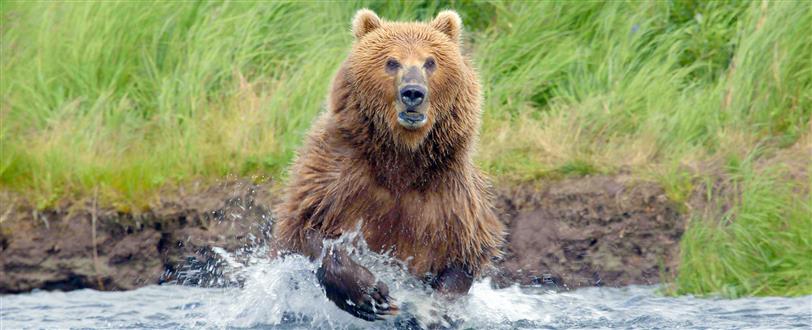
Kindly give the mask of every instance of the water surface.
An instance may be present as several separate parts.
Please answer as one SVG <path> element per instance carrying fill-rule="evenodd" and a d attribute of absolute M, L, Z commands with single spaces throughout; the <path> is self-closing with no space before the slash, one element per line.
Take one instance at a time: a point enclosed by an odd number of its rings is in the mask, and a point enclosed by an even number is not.
<path fill-rule="evenodd" d="M 519 288 L 493 289 L 488 280 L 476 282 L 468 296 L 452 303 L 437 301 L 418 282 L 409 280 L 396 271 L 387 271 L 382 277 L 388 282 L 402 309 L 400 316 L 372 323 L 358 320 L 339 310 L 324 297 L 312 273 L 314 266 L 302 258 L 289 258 L 284 260 L 256 262 L 240 270 L 245 282 L 243 288 L 200 288 L 175 285 L 151 286 L 127 292 L 102 292 L 91 290 L 81 290 L 70 292 L 36 292 L 0 297 L 2 304 L 0 315 L 3 329 L 32 328 L 252 328 L 286 329 L 309 328 L 407 328 L 419 325 L 441 324 L 461 328 L 490 329 L 619 328 L 695 328 L 812 329 L 812 296 L 796 298 L 747 298 L 731 300 L 713 298 L 663 297 L 654 286 L 636 286 L 621 288 L 591 288 L 560 292 L 537 288 Z M 374 272 L 392 266 L 368 264 Z"/>

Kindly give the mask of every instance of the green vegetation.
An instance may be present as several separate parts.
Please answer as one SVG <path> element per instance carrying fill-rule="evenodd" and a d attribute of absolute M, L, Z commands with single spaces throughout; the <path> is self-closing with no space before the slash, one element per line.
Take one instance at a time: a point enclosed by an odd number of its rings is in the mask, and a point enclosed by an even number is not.
<path fill-rule="evenodd" d="M 62 198 L 83 197 L 97 189 L 104 202 L 124 210 L 144 208 L 160 189 L 195 180 L 217 180 L 227 175 L 281 177 L 308 127 L 322 106 L 330 79 L 350 47 L 349 21 L 357 8 L 370 7 L 386 19 L 426 20 L 445 7 L 459 10 L 467 26 L 465 49 L 470 52 L 481 74 L 486 100 L 478 163 L 497 180 L 508 181 L 626 171 L 658 179 L 674 200 L 686 201 L 710 164 L 727 164 L 711 170 L 730 176 L 741 186 L 741 196 L 722 220 L 709 218 L 693 220 L 683 242 L 686 269 L 675 282 L 679 293 L 810 294 L 809 190 L 786 188 L 779 175 L 762 175 L 753 161 L 795 144 L 809 132 L 812 105 L 812 3 L 805 1 L 751 2 L 652 1 L 625 3 L 507 2 L 454 2 L 437 5 L 428 1 L 373 3 L 295 2 L 140 2 L 82 3 L 2 1 L 0 7 L 2 53 L 0 85 L 0 186 L 26 195 L 44 208 Z"/>
<path fill-rule="evenodd" d="M 808 192 L 805 200 L 797 194 L 798 185 L 780 179 L 781 168 L 773 168 L 765 172 L 758 173 L 748 164 L 733 170 L 731 189 L 737 190 L 735 197 L 738 201 L 716 201 L 734 205 L 721 216 L 722 220 L 697 218 L 693 220 L 681 242 L 681 260 L 680 273 L 676 280 L 676 293 L 718 293 L 731 297 L 750 295 L 812 295 L 812 232 L 812 201 Z"/>

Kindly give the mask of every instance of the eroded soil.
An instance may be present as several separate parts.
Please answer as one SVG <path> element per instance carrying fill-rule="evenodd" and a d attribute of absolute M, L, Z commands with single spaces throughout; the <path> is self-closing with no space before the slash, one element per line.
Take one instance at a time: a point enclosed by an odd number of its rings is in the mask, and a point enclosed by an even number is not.
<path fill-rule="evenodd" d="M 253 185 L 242 181 L 216 185 L 188 195 L 182 194 L 159 202 L 151 207 L 151 211 L 137 215 L 119 213 L 108 210 L 95 210 L 91 201 L 43 213 L 36 212 L 18 201 L 11 201 L 9 195 L 3 196 L 2 205 L 13 208 L 0 224 L 0 237 L 2 252 L 0 256 L 0 293 L 26 292 L 33 289 L 62 290 L 89 288 L 104 290 L 124 290 L 177 279 L 178 275 L 191 275 L 183 278 L 184 283 L 206 285 L 206 281 L 217 278 L 219 260 L 210 248 L 219 247 L 231 252 L 264 244 L 270 213 L 268 207 L 272 202 L 268 187 Z"/>
<path fill-rule="evenodd" d="M 679 241 L 685 226 L 684 218 L 677 210 L 677 205 L 669 201 L 662 188 L 650 182 L 644 182 L 622 177 L 593 177 L 565 180 L 539 187 L 532 186 L 503 189 L 499 195 L 499 205 L 509 229 L 509 245 L 504 259 L 495 278 L 501 286 L 517 282 L 523 285 L 548 284 L 569 287 L 598 286 L 602 285 L 617 286 L 636 284 L 652 284 L 660 281 L 661 270 L 670 273 L 676 268 L 679 255 Z"/>

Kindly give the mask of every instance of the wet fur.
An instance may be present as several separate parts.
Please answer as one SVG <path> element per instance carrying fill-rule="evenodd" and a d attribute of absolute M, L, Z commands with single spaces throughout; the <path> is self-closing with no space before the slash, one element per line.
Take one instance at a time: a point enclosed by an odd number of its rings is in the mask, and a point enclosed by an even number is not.
<path fill-rule="evenodd" d="M 406 263 L 415 276 L 436 276 L 451 268 L 463 269 L 474 276 L 480 274 L 498 254 L 503 241 L 503 225 L 498 221 L 492 208 L 488 184 L 472 162 L 481 109 L 481 93 L 477 77 L 469 62 L 460 53 L 458 16 L 442 12 L 432 23 L 400 23 L 369 20 L 357 16 L 354 28 L 356 39 L 351 53 L 334 78 L 326 110 L 315 122 L 292 168 L 284 200 L 276 211 L 278 219 L 274 232 L 282 248 L 307 254 L 307 231 L 316 231 L 331 239 L 355 229 L 358 221 L 362 221 L 361 230 L 370 247 L 379 252 L 388 252 Z M 430 99 L 429 123 L 416 131 L 399 127 L 393 106 L 395 94 L 392 78 L 385 74 L 383 66 L 389 56 L 409 56 L 429 53 L 436 58 L 437 68 L 429 80 Z"/>

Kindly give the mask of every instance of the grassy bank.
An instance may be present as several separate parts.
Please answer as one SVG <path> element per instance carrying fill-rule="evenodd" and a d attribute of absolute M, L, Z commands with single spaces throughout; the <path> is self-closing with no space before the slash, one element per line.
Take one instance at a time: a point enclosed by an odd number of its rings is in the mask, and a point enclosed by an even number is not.
<path fill-rule="evenodd" d="M 622 169 L 660 181 L 676 201 L 685 201 L 705 174 L 704 164 L 723 164 L 716 169 L 737 178 L 756 197 L 740 199 L 726 219 L 699 219 L 693 222 L 684 241 L 686 264 L 708 260 L 713 255 L 755 268 L 694 267 L 676 282 L 682 293 L 726 292 L 723 287 L 739 277 L 769 278 L 781 271 L 737 255 L 758 255 L 765 248 L 740 237 L 761 237 L 766 232 L 773 251 L 796 251 L 785 258 L 796 260 L 809 252 L 808 223 L 803 216 L 810 206 L 809 196 L 792 189 L 772 196 L 762 187 L 783 187 L 779 176 L 743 175 L 736 168 L 794 144 L 809 131 L 812 95 L 812 4 L 803 1 L 715 3 L 653 1 L 629 3 L 471 3 L 464 1 L 435 5 L 428 2 L 384 3 L 271 3 L 193 2 L 46 3 L 4 1 L 0 10 L 2 47 L 0 90 L 0 185 L 28 196 L 43 208 L 62 198 L 85 196 L 97 189 L 104 202 L 125 210 L 144 208 L 159 189 L 194 180 L 217 180 L 226 175 L 281 177 L 314 116 L 320 111 L 331 76 L 347 53 L 350 43 L 349 22 L 356 9 L 368 6 L 387 19 L 427 19 L 444 7 L 458 8 L 467 26 L 466 45 L 480 71 L 486 99 L 478 163 L 497 180 L 508 181 L 614 172 Z M 737 285 L 735 295 L 812 293 L 810 282 L 787 280 L 766 289 L 754 284 Z M 741 216 L 759 224 L 744 226 Z M 767 253 L 762 260 L 783 260 Z M 810 267 L 797 269 L 810 278 Z"/>
<path fill-rule="evenodd" d="M 812 200 L 807 192 L 806 197 L 798 194 L 799 185 L 779 178 L 786 174 L 779 166 L 765 171 L 755 172 L 751 164 L 744 164 L 732 169 L 730 188 L 737 190 L 731 208 L 722 214 L 720 218 L 706 218 L 698 217 L 692 220 L 681 242 L 681 261 L 680 272 L 675 284 L 676 293 L 717 293 L 732 297 L 751 295 L 812 295 L 812 219 Z M 730 200 L 711 199 L 713 203 L 731 204 Z"/>

